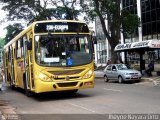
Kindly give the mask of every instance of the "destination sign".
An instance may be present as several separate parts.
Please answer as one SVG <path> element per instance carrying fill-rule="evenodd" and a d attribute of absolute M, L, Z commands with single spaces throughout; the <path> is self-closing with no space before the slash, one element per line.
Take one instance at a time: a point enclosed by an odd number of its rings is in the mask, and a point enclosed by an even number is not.
<path fill-rule="evenodd" d="M 49 31 L 55 31 L 53 30 L 57 31 L 58 30 L 63 31 L 67 31 L 68 29 L 68 25 L 46 25 L 46 30 Z"/>
<path fill-rule="evenodd" d="M 39 23 L 35 24 L 35 28 L 34 29 L 35 33 L 41 33 L 56 32 L 54 33 L 61 32 L 78 32 L 87 33 L 85 32 L 89 33 L 89 31 L 88 27 L 85 23 L 73 22 L 47 22 L 43 23 Z"/>

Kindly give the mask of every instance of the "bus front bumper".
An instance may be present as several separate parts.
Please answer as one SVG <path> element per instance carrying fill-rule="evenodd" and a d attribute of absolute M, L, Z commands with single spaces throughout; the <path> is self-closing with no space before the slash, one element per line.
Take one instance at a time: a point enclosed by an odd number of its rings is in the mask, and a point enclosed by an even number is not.
<path fill-rule="evenodd" d="M 92 76 L 92 77 L 88 79 L 78 80 L 62 81 L 46 82 L 40 80 L 36 80 L 35 88 L 34 92 L 37 93 L 47 92 L 58 91 L 73 90 L 78 89 L 93 88 L 94 88 L 94 76 Z"/>

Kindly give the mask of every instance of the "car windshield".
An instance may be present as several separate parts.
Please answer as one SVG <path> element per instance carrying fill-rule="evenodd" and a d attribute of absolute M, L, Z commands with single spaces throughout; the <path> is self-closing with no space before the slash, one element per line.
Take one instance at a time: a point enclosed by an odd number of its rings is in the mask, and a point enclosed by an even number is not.
<path fill-rule="evenodd" d="M 123 64 L 119 64 L 117 65 L 116 65 L 118 70 L 123 70 L 132 69 L 127 65 Z"/>
<path fill-rule="evenodd" d="M 36 61 L 39 65 L 46 66 L 73 66 L 86 64 L 91 62 L 92 58 L 91 47 L 91 42 L 89 36 L 90 35 L 64 35 L 58 36 L 60 35 L 54 35 L 50 34 L 48 35 L 39 35 L 35 36 L 35 55 Z"/>

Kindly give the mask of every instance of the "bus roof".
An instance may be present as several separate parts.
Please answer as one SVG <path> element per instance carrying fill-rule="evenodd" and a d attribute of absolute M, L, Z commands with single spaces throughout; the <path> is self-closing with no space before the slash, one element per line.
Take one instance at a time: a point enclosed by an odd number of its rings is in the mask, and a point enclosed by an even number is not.
<path fill-rule="evenodd" d="M 31 24 L 34 24 L 39 23 L 52 22 L 72 22 L 81 23 L 85 23 L 85 22 L 77 20 L 44 20 L 42 21 L 36 21 Z"/>
<path fill-rule="evenodd" d="M 11 45 L 13 43 L 18 39 L 20 38 L 25 34 L 27 34 L 25 33 L 29 31 L 33 29 L 32 28 L 35 24 L 39 23 L 52 22 L 69 22 L 82 23 L 86 23 L 78 20 L 44 20 L 42 21 L 36 21 L 31 24 L 26 28 L 22 31 L 15 37 L 9 42 L 4 46 L 4 49 Z"/>
<path fill-rule="evenodd" d="M 25 32 L 29 32 L 27 31 L 31 30 L 32 26 L 32 24 L 30 25 L 22 31 L 15 37 L 9 42 L 4 46 L 4 49 L 9 46 L 14 42 L 21 37 L 23 37 L 21 36 L 27 33 Z"/>

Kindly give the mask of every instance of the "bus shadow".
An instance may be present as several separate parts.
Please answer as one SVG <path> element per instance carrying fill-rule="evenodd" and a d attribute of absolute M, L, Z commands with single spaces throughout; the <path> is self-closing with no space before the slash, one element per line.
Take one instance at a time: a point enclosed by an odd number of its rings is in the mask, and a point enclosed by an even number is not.
<path fill-rule="evenodd" d="M 117 82 L 119 81 L 113 80 L 111 81 L 109 81 L 109 83 L 113 83 L 122 84 L 133 84 L 143 82 L 143 80 L 136 80 L 124 81 L 121 83 Z"/>
<path fill-rule="evenodd" d="M 76 99 L 88 97 L 92 97 L 89 95 L 78 93 L 78 92 L 74 94 L 70 94 L 65 92 L 49 92 L 45 93 L 33 94 L 33 96 L 32 96 L 35 100 L 40 101 L 48 101 L 59 100 L 72 99 Z"/>
<path fill-rule="evenodd" d="M 48 101 L 59 100 L 72 99 L 83 98 L 87 97 L 91 97 L 94 95 L 92 94 L 85 94 L 85 93 L 83 94 L 78 91 L 77 93 L 68 93 L 65 91 L 56 91 L 52 92 L 38 93 L 31 93 L 33 94 L 29 97 L 37 101 Z M 7 91 L 14 91 L 23 95 L 25 95 L 25 91 L 23 89 L 19 88 L 15 88 L 13 89 L 9 87 L 7 87 Z"/>

